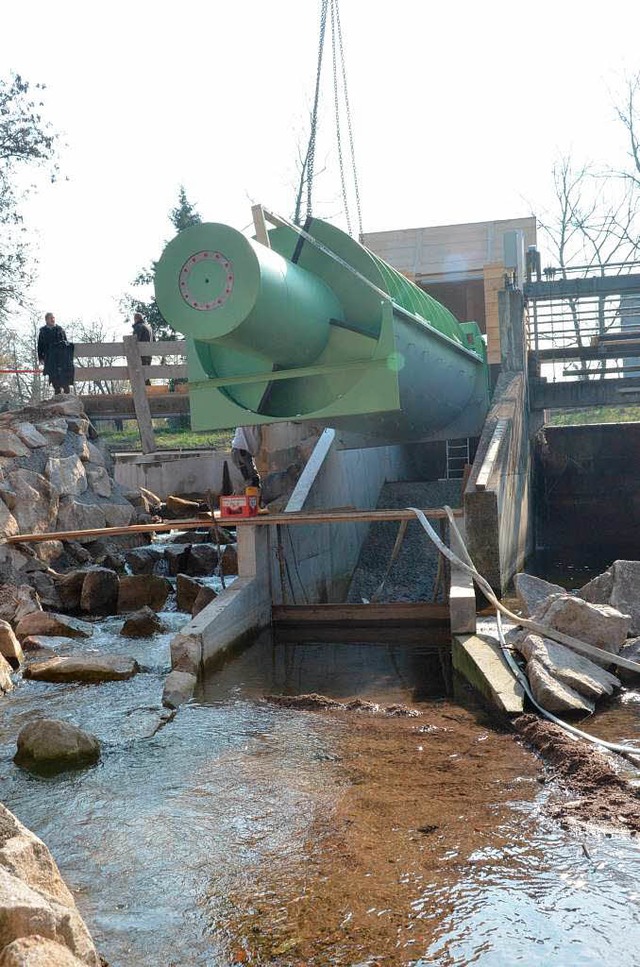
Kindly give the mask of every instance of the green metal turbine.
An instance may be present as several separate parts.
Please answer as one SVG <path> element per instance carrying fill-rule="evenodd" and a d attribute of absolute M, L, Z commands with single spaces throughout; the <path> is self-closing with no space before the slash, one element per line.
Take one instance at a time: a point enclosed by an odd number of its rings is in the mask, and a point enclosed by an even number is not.
<path fill-rule="evenodd" d="M 470 436 L 479 433 L 488 407 L 488 378 L 484 343 L 476 323 L 460 324 L 446 308 L 339 229 L 313 218 L 302 232 L 285 224 L 269 232 L 269 248 L 225 225 L 205 223 L 184 230 L 168 244 L 156 268 L 156 300 L 164 317 L 186 337 L 193 428 L 207 429 L 290 420 L 306 420 L 346 428 L 374 438 L 377 443 Z"/>

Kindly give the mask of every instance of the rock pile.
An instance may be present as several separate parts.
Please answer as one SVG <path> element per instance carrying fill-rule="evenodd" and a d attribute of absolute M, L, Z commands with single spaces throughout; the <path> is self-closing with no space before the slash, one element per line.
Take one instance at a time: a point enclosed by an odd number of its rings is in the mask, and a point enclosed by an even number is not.
<path fill-rule="evenodd" d="M 118 526 L 150 521 L 148 500 L 140 493 L 126 491 L 112 478 L 113 466 L 108 448 L 102 445 L 76 397 L 68 396 L 0 414 L 0 538 L 24 534 Z M 103 540 L 84 544 L 74 541 L 62 542 L 54 540 L 31 545 L 0 545 L 0 618 L 11 621 L 39 608 L 38 601 L 54 610 L 65 605 L 57 591 L 55 575 L 78 565 L 114 563 L 123 571 L 122 542 L 118 548 Z M 125 538 L 128 548 L 147 541 L 147 537 Z M 113 591 L 113 583 L 100 592 L 107 598 Z M 102 606 L 98 592 L 94 591 L 98 609 Z M 103 575 L 92 580 L 103 584 Z"/>
<path fill-rule="evenodd" d="M 72 895 L 64 883 L 55 862 L 45 844 L 21 824 L 9 810 L 0 804 L 0 909 L 2 913 L 2 930 L 0 934 L 0 962 L 7 967 L 16 967 L 27 964 L 45 964 L 51 967 L 73 967 L 77 965 L 99 967 L 100 960 L 88 931 L 79 913 Z"/>
<path fill-rule="evenodd" d="M 629 638 L 640 630 L 640 562 L 616 561 L 608 571 L 596 578 L 574 594 L 569 594 L 559 586 L 526 574 L 518 574 L 515 579 L 515 588 L 523 614 L 553 630 L 559 631 L 611 653 L 633 658 L 640 653 L 640 637 Z M 620 670 L 620 678 L 606 670 L 607 661 L 592 660 L 549 638 L 523 631 L 516 635 L 512 643 L 526 661 L 526 671 L 534 698 L 550 712 L 593 712 L 596 700 L 609 695 L 621 685 L 621 677 L 626 681 L 634 678 L 634 672 Z"/>

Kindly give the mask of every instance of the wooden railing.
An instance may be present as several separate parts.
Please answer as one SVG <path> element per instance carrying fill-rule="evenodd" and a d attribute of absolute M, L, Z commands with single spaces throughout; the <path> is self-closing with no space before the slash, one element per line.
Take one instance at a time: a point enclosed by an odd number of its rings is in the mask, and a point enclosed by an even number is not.
<path fill-rule="evenodd" d="M 101 358 L 126 359 L 126 365 L 76 366 L 75 377 L 76 384 L 89 382 L 128 381 L 131 387 L 131 394 L 82 394 L 83 403 L 89 416 L 95 418 L 133 418 L 137 421 L 143 453 L 150 453 L 157 450 L 151 417 L 188 414 L 188 395 L 169 392 L 169 387 L 147 387 L 144 380 L 162 380 L 183 379 L 187 377 L 187 365 L 183 362 L 172 364 L 160 363 L 143 366 L 141 356 L 157 357 L 176 356 L 185 357 L 185 340 L 149 342 L 139 342 L 134 335 L 126 335 L 122 342 L 100 343 L 75 343 L 74 354 L 76 360 Z"/>

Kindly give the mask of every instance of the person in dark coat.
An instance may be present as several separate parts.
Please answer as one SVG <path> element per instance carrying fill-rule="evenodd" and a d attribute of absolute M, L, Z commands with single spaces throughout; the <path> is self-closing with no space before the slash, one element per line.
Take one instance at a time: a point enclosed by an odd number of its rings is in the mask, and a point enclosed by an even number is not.
<path fill-rule="evenodd" d="M 145 321 L 143 315 L 139 312 L 134 312 L 133 332 L 139 342 L 153 342 L 153 331 L 149 323 Z M 152 362 L 152 356 L 141 356 L 141 360 L 142 366 L 149 366 Z M 150 380 L 146 379 L 144 385 L 150 385 Z"/>
<path fill-rule="evenodd" d="M 39 362 L 43 365 L 43 374 L 49 377 L 49 382 L 54 388 L 54 394 L 59 395 L 62 391 L 67 395 L 70 391 L 70 386 L 75 382 L 75 373 L 73 359 L 74 344 L 68 342 L 64 329 L 56 324 L 54 315 L 48 311 L 45 315 L 45 325 L 40 328 L 38 337 L 37 352 Z"/>

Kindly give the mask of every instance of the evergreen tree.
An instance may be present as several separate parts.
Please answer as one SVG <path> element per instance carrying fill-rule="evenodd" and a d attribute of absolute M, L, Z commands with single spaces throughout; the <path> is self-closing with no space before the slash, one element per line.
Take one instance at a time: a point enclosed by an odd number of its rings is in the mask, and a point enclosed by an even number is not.
<path fill-rule="evenodd" d="M 18 74 L 12 74 L 8 79 L 0 78 L 0 324 L 4 322 L 12 304 L 24 304 L 26 290 L 31 279 L 32 261 L 25 240 L 20 204 L 28 189 L 18 187 L 25 184 L 24 171 L 35 166 L 49 166 L 53 181 L 57 171 L 55 162 L 57 135 L 40 113 L 44 105 L 40 98 L 44 85 L 31 85 Z"/>
<path fill-rule="evenodd" d="M 160 311 L 153 295 L 147 302 L 128 294 L 121 301 L 121 307 L 128 316 L 132 316 L 134 312 L 141 312 L 153 331 L 155 340 L 176 340 L 176 333 L 172 326 L 165 320 Z M 192 203 L 188 200 L 184 186 L 180 186 L 177 205 L 169 213 L 168 217 L 176 232 L 180 232 L 187 228 L 202 222 L 202 218 Z M 132 285 L 136 287 L 153 287 L 156 265 L 155 261 L 148 266 L 142 269 L 134 279 Z"/>

